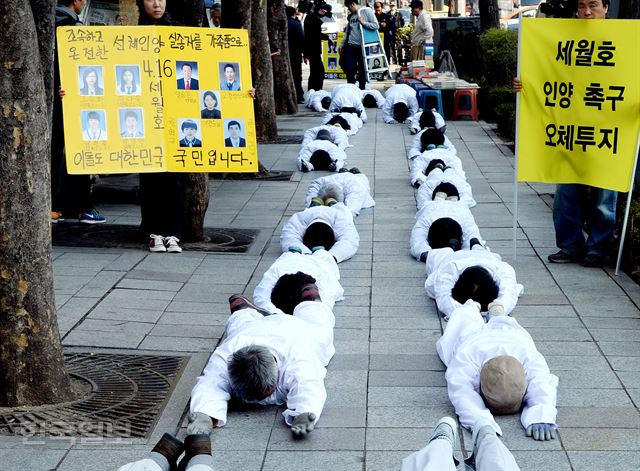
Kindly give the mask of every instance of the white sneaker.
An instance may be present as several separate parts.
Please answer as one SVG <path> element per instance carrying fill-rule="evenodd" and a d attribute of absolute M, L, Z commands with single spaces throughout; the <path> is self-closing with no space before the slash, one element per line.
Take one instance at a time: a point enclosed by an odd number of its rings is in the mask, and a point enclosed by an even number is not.
<path fill-rule="evenodd" d="M 165 246 L 165 240 L 163 236 L 154 234 L 150 234 L 149 250 L 154 253 L 165 252 L 168 250 Z"/>
<path fill-rule="evenodd" d="M 164 245 L 167 252 L 172 253 L 180 253 L 182 252 L 182 248 L 178 245 L 179 239 L 174 236 L 170 236 L 165 238 L 164 239 Z"/>
<path fill-rule="evenodd" d="M 457 425 L 454 419 L 450 417 L 446 416 L 439 420 L 434 429 L 430 441 L 437 439 L 446 439 L 450 441 L 452 448 L 456 449 L 455 448 L 457 440 Z"/>

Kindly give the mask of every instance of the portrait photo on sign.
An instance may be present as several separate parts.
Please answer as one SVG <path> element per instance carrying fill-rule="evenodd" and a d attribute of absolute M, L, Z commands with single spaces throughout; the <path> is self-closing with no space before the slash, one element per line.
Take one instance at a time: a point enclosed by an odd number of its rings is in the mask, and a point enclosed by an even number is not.
<path fill-rule="evenodd" d="M 219 93 L 215 91 L 211 90 L 204 90 L 200 93 L 201 109 L 201 119 L 220 119 L 221 117 L 220 100 Z"/>
<path fill-rule="evenodd" d="M 104 96 L 104 86 L 102 66 L 78 66 L 78 72 L 79 94 L 82 96 Z"/>
<path fill-rule="evenodd" d="M 142 108 L 121 108 L 119 111 L 119 120 L 121 137 L 126 139 L 139 138 L 144 138 L 144 133 L 143 112 Z"/>
<path fill-rule="evenodd" d="M 116 75 L 116 94 L 124 96 L 136 96 L 141 95 L 140 68 L 138 65 L 116 65 L 115 67 Z"/>
<path fill-rule="evenodd" d="M 328 57 L 327 62 L 327 69 L 330 70 L 337 70 L 338 66 L 338 62 L 336 57 Z"/>
<path fill-rule="evenodd" d="M 199 90 L 198 73 L 198 63 L 194 61 L 176 61 L 177 90 Z"/>
<path fill-rule="evenodd" d="M 237 91 L 241 90 L 240 71 L 239 63 L 235 62 L 219 62 L 220 86 L 220 90 L 225 91 Z"/>
<path fill-rule="evenodd" d="M 243 119 L 224 119 L 225 147 L 246 147 L 245 130 L 245 125 Z"/>
<path fill-rule="evenodd" d="M 81 110 L 81 119 L 82 139 L 85 141 L 103 141 L 107 140 L 107 133 L 106 114 L 104 110 Z"/>
<path fill-rule="evenodd" d="M 182 147 L 202 147 L 202 140 L 200 121 L 199 119 L 185 118 L 180 118 L 177 123 L 180 137 L 179 146 Z"/>
<path fill-rule="evenodd" d="M 382 67 L 382 62 L 380 58 L 375 58 L 371 59 L 368 59 L 368 68 L 371 69 L 378 69 Z"/>
<path fill-rule="evenodd" d="M 373 45 L 371 46 L 367 46 L 366 49 L 367 49 L 366 53 L 367 55 L 378 54 L 380 53 L 378 45 Z"/>

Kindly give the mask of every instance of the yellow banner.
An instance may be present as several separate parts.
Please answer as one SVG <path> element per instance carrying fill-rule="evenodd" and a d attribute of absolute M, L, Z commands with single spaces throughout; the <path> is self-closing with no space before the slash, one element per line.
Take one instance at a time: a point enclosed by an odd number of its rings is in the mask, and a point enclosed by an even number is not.
<path fill-rule="evenodd" d="M 63 104 L 67 169 L 70 174 L 101 174 L 163 172 L 256 172 L 258 163 L 253 104 L 250 94 L 251 77 L 248 36 L 246 30 L 143 26 L 139 27 L 64 27 L 57 30 L 61 83 L 66 93 Z"/>
<path fill-rule="evenodd" d="M 629 191 L 640 124 L 640 63 L 637 58 L 640 47 L 640 22 L 633 20 L 599 20 L 523 18 L 521 43 L 520 72 L 523 87 L 520 100 L 518 139 L 518 180 L 552 183 L 579 183 L 624 192 Z"/>
<path fill-rule="evenodd" d="M 323 53 L 323 61 L 325 70 L 324 79 L 346 79 L 346 75 L 339 64 L 339 59 L 338 48 L 344 38 L 345 32 L 339 32 L 326 34 L 327 39 L 322 41 Z M 380 68 L 382 64 L 380 58 L 368 58 L 368 69 Z M 367 46 L 367 54 L 374 54 L 379 53 L 380 46 Z M 370 74 L 371 79 L 382 79 L 382 74 Z M 384 40 L 382 35 L 380 37 L 382 48 L 384 45 Z"/>

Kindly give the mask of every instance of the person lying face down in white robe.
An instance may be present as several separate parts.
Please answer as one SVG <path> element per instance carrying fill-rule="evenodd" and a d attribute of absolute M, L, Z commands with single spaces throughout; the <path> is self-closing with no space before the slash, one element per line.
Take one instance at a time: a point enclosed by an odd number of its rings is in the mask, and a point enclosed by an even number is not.
<path fill-rule="evenodd" d="M 420 185 L 416 194 L 416 200 L 418 211 L 435 198 L 435 194 L 441 190 L 447 184 L 455 188 L 461 202 L 470 208 L 475 206 L 476 202 L 473 196 L 471 187 L 462 174 L 452 167 L 447 167 L 443 170 L 440 165 L 430 171 L 425 181 Z"/>
<path fill-rule="evenodd" d="M 361 90 L 355 84 L 344 83 L 334 87 L 331 93 L 331 103 L 328 111 L 337 112 L 346 112 L 355 113 L 365 124 L 367 120 L 367 114 L 361 100 Z"/>
<path fill-rule="evenodd" d="M 344 167 L 346 159 L 346 152 L 329 140 L 321 139 L 316 139 L 305 144 L 300 151 L 297 160 L 297 169 L 303 172 L 309 172 L 314 170 L 339 171 Z M 318 136 L 323 136 L 321 131 Z"/>
<path fill-rule="evenodd" d="M 438 168 L 445 170 L 452 167 L 466 182 L 466 175 L 462 167 L 462 161 L 456 156 L 451 153 L 448 149 L 442 148 L 433 148 L 422 153 L 410 161 L 410 179 L 411 185 L 415 188 L 419 188 L 427 179 L 430 174 Z"/>
<path fill-rule="evenodd" d="M 306 196 L 305 206 L 310 207 L 314 201 L 311 199 L 318 198 L 315 203 L 327 205 L 327 200 L 332 198 L 339 202 L 343 202 L 352 213 L 354 217 L 360 214 L 361 209 L 373 207 L 375 203 L 370 193 L 370 185 L 367 177 L 354 167 L 349 171 L 344 170 L 337 174 L 321 177 L 312 181 L 309 185 Z"/>
<path fill-rule="evenodd" d="M 380 108 L 384 105 L 385 99 L 383 95 L 378 90 L 372 89 L 361 90 L 361 97 L 363 104 L 366 108 Z M 366 98 L 370 96 L 372 98 Z"/>
<path fill-rule="evenodd" d="M 331 101 L 331 94 L 324 90 L 319 90 L 317 91 L 312 89 L 307 91 L 305 95 L 305 106 L 318 112 L 328 111 Z"/>
<path fill-rule="evenodd" d="M 333 309 L 335 302 L 344 300 L 344 290 L 340 283 L 340 273 L 337 263 L 331 254 L 325 250 L 317 250 L 311 254 L 303 254 L 291 251 L 282 254 L 270 267 L 264 274 L 260 282 L 253 291 L 253 303 L 260 308 L 272 313 L 291 314 L 290 309 L 282 310 L 273 303 L 272 294 L 276 285 L 283 275 L 292 274 L 299 272 L 307 274 L 314 278 L 322 301 Z"/>
<path fill-rule="evenodd" d="M 430 149 L 432 145 L 439 148 L 444 147 L 450 154 L 457 155 L 457 151 L 455 147 L 448 137 L 434 128 L 425 128 L 419 132 L 414 138 L 410 149 L 406 157 L 410 160 L 414 159 L 426 150 Z"/>
<path fill-rule="evenodd" d="M 328 250 L 339 263 L 354 256 L 359 246 L 359 235 L 354 224 L 351 211 L 342 203 L 337 203 L 331 206 L 314 206 L 292 215 L 283 228 L 280 238 L 282 252 L 287 252 L 290 247 L 299 247 L 305 255 L 312 252 L 315 247 L 322 247 Z"/>
<path fill-rule="evenodd" d="M 408 118 L 406 122 L 410 130 L 411 134 L 415 134 L 423 129 L 431 127 L 440 130 L 444 135 L 446 131 L 446 123 L 443 117 L 434 109 L 429 109 L 431 110 L 419 111 L 412 116 Z"/>
<path fill-rule="evenodd" d="M 362 128 L 363 124 L 362 120 L 354 113 L 342 113 L 328 112 L 324 117 L 322 121 L 322 125 L 327 125 L 341 127 L 346 133 L 348 137 L 354 135 Z"/>
<path fill-rule="evenodd" d="M 456 308 L 463 304 L 470 298 L 481 304 L 482 312 L 503 311 L 507 316 L 511 313 L 524 289 L 522 285 L 517 283 L 514 269 L 507 263 L 501 260 L 500 255 L 490 252 L 480 244 L 476 244 L 469 250 L 454 251 L 450 248 L 434 249 L 428 252 L 426 260 L 426 270 L 427 276 L 425 287 L 428 296 L 435 300 L 438 308 L 446 320 Z"/>
<path fill-rule="evenodd" d="M 329 306 L 321 301 L 315 284 L 306 284 L 301 287 L 299 301 L 291 315 L 277 314 L 265 316 L 244 297 L 237 295 L 230 297 L 232 314 L 226 323 L 224 340 L 214 351 L 191 393 L 188 434 L 208 434 L 214 426 L 221 427 L 227 423 L 227 402 L 233 398 L 248 403 L 267 405 L 288 405 L 283 414 L 285 422 L 292 427 L 292 433 L 304 435 L 312 430 L 322 411 L 326 398 L 326 392 L 323 381 L 326 374 L 326 366 L 335 352 L 333 341 L 333 330 L 335 318 Z"/>
<path fill-rule="evenodd" d="M 397 123 L 404 123 L 411 116 L 418 112 L 419 108 L 416 96 L 416 91 L 408 85 L 404 84 L 393 84 L 386 92 L 385 97 L 385 101 L 382 107 L 383 117 L 383 121 L 388 124 Z"/>
<path fill-rule="evenodd" d="M 504 315 L 490 316 L 486 325 L 477 304 L 469 300 L 452 311 L 444 332 L 436 346 L 440 358 L 447 367 L 445 376 L 450 400 L 458 415 L 462 426 L 470 429 L 477 420 L 484 419 L 489 420 L 497 433 L 503 434 L 491 412 L 503 414 L 519 412 L 522 405 L 521 422 L 528 435 L 537 440 L 547 440 L 555 436 L 556 414 L 556 393 L 558 378 L 550 372 L 544 357 L 538 352 L 531 336 L 514 318 Z M 543 426 L 554 433 L 547 436 L 536 436 L 533 431 Z"/>
<path fill-rule="evenodd" d="M 307 129 L 303 135 L 303 138 L 300 146 L 303 147 L 311 141 L 317 140 L 318 133 L 324 130 L 329 133 L 329 140 L 343 150 L 351 146 L 349 142 L 347 134 L 345 130 L 338 126 L 326 125 L 319 126 Z"/>
<path fill-rule="evenodd" d="M 425 262 L 429 251 L 445 247 L 450 247 L 455 251 L 462 249 L 470 250 L 470 243 L 486 245 L 481 237 L 479 229 L 469 209 L 461 202 L 457 200 L 452 201 L 444 199 L 439 198 L 426 204 L 416 215 L 416 222 L 412 230 L 410 240 L 410 254 L 419 261 Z"/>

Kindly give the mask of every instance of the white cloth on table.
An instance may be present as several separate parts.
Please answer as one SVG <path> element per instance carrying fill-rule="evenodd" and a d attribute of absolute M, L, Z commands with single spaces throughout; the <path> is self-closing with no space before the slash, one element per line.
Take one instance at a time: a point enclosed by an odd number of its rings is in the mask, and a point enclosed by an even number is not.
<path fill-rule="evenodd" d="M 436 344 L 437 353 L 447 368 L 445 375 L 450 400 L 456 411 L 462 426 L 471 429 L 475 422 L 482 418 L 489 419 L 497 433 L 503 433 L 485 404 L 480 394 L 480 373 L 484 364 L 491 359 L 503 355 L 513 356 L 523 365 L 528 387 L 524 396 L 521 423 L 525 429 L 533 423 L 546 423 L 555 424 L 557 415 L 556 402 L 558 379 L 555 375 L 551 374 L 544 358 L 536 348 L 534 341 L 526 330 L 518 324 L 515 318 L 507 316 L 490 317 L 486 325 L 478 308 L 471 299 L 452 311 L 443 334 Z"/>
<path fill-rule="evenodd" d="M 359 87 L 354 84 L 344 83 L 334 87 L 331 93 L 332 101 L 328 111 L 335 111 L 339 112 L 342 108 L 354 108 L 358 113 L 363 122 L 367 122 L 367 117 L 366 110 L 361 100 L 361 91 Z"/>
<path fill-rule="evenodd" d="M 382 107 L 385 101 L 385 99 L 381 92 L 375 89 L 364 89 L 366 90 L 361 90 L 361 97 L 363 101 L 366 95 L 371 95 L 375 98 L 377 105 L 378 109 Z"/>
<path fill-rule="evenodd" d="M 432 170 L 416 192 L 416 198 L 418 211 L 426 204 L 432 201 L 435 188 L 442 183 L 449 183 L 455 186 L 459 193 L 460 201 L 470 208 L 475 206 L 477 201 L 473 198 L 472 189 L 464 175 L 452 167 L 444 170 L 444 171 L 439 168 Z"/>
<path fill-rule="evenodd" d="M 294 246 L 300 247 L 304 253 L 311 253 L 312 247 L 304 247 L 303 240 L 306 229 L 314 222 L 323 221 L 332 227 L 336 241 L 329 251 L 339 263 L 352 257 L 356 253 L 359 246 L 359 235 L 354 224 L 351 211 L 342 203 L 338 203 L 332 206 L 315 206 L 294 214 L 283 227 L 280 238 L 282 252 L 287 252 L 289 247 Z"/>
<path fill-rule="evenodd" d="M 298 170 L 302 170 L 302 165 L 303 161 L 309 171 L 315 170 L 313 164 L 311 164 L 310 159 L 313 153 L 318 150 L 322 150 L 327 152 L 332 160 L 336 165 L 335 171 L 338 171 L 345 166 L 346 154 L 344 150 L 332 142 L 325 140 L 314 140 L 306 143 L 299 152 L 297 160 L 297 166 Z"/>
<path fill-rule="evenodd" d="M 427 278 L 425 284 L 427 295 L 436 300 L 437 306 L 447 320 L 456 308 L 462 305 L 452 297 L 451 292 L 455 284 L 464 270 L 470 267 L 478 265 L 489 271 L 497 284 L 499 291 L 496 300 L 503 304 L 505 316 L 510 314 L 515 307 L 518 299 L 524 289 L 522 285 L 517 283 L 515 270 L 507 263 L 501 260 L 500 255 L 491 252 L 478 244 L 471 250 L 462 250 L 454 252 L 451 248 L 434 249 L 429 252 L 426 263 Z"/>
<path fill-rule="evenodd" d="M 339 116 L 346 120 L 351 128 L 345 131 L 348 136 L 354 135 L 361 129 L 363 125 L 363 121 L 356 115 L 352 113 L 346 113 L 328 112 L 324 117 L 322 121 L 322 125 L 328 125 L 328 122 L 335 116 Z"/>
<path fill-rule="evenodd" d="M 415 185 L 417 183 L 423 184 L 427 179 L 425 172 L 431 161 L 435 159 L 442 160 L 446 166 L 454 168 L 466 181 L 466 175 L 463 169 L 462 162 L 457 156 L 448 149 L 444 148 L 437 148 L 435 149 L 425 151 L 411 160 L 410 165 L 410 179 L 411 185 Z"/>
<path fill-rule="evenodd" d="M 409 160 L 413 159 L 420 155 L 423 152 L 422 149 L 421 137 L 426 128 L 418 132 L 414 138 L 410 149 L 407 155 Z M 457 150 L 453 144 L 445 134 L 444 136 L 444 145 L 447 150 L 454 155 L 457 155 Z"/>
<path fill-rule="evenodd" d="M 383 119 L 385 123 L 394 123 L 396 122 L 393 115 L 393 108 L 396 103 L 403 103 L 407 105 L 408 109 L 408 117 L 414 115 L 419 109 L 418 102 L 416 96 L 416 91 L 408 85 L 404 84 L 394 84 L 386 92 L 385 97 L 385 101 L 382 107 Z"/>
<path fill-rule="evenodd" d="M 303 136 L 301 147 L 303 147 L 310 142 L 316 140 L 317 135 L 320 130 L 326 130 L 330 133 L 331 141 L 343 150 L 351 146 L 348 139 L 347 132 L 340 127 L 325 125 L 321 125 L 306 130 Z"/>
<path fill-rule="evenodd" d="M 318 178 L 312 181 L 309 185 L 306 197 L 305 206 L 309 207 L 312 198 L 318 195 L 322 187 L 328 184 L 333 183 L 337 184 L 342 188 L 344 196 L 344 203 L 351 211 L 354 216 L 357 216 L 363 208 L 369 208 L 374 206 L 375 202 L 371 196 L 369 181 L 365 174 L 353 174 L 349 172 L 344 172 Z"/>
<path fill-rule="evenodd" d="M 227 363 L 233 352 L 250 345 L 259 345 L 268 348 L 276 359 L 279 372 L 276 389 L 272 395 L 256 403 L 264 405 L 288 405 L 283 414 L 286 424 L 291 425 L 294 418 L 301 413 L 310 412 L 320 417 L 326 398 L 324 379 L 326 375 L 326 366 L 335 352 L 333 341 L 333 330 L 335 318 L 330 308 L 322 302 L 305 301 L 297 305 L 292 315 L 276 314 L 266 317 L 252 309 L 240 309 L 230 316 L 225 327 L 226 338 L 210 357 L 202 375 L 198 379 L 191 393 L 190 411 L 203 413 L 219 421 L 219 426 L 224 426 L 227 421 L 227 403 L 234 396 L 229 380 Z"/>
<path fill-rule="evenodd" d="M 327 111 L 322 106 L 321 102 L 323 98 L 327 97 L 331 97 L 330 93 L 324 90 L 315 90 L 311 89 L 305 93 L 305 106 L 318 112 Z"/>
<path fill-rule="evenodd" d="M 333 308 L 335 302 L 344 300 L 344 290 L 339 281 L 340 275 L 337 263 L 331 254 L 325 250 L 318 250 L 312 254 L 303 255 L 298 253 L 285 252 L 276 260 L 264 274 L 261 280 L 254 290 L 253 295 L 253 303 L 257 306 L 270 312 L 285 314 L 271 302 L 271 294 L 278 280 L 284 275 L 302 272 L 315 278 L 322 302 Z"/>
<path fill-rule="evenodd" d="M 421 116 L 424 111 L 418 111 L 412 116 L 407 120 L 407 124 L 412 134 L 416 134 L 422 129 L 419 124 Z M 439 113 L 436 109 L 431 109 L 435 119 L 435 128 L 439 130 L 446 126 L 445 120 Z"/>
<path fill-rule="evenodd" d="M 432 250 L 427 240 L 428 234 L 432 224 L 437 220 L 441 218 L 449 218 L 454 220 L 460 225 L 462 232 L 462 250 L 469 250 L 469 243 L 471 238 L 477 238 L 484 246 L 485 242 L 481 237 L 479 229 L 471 212 L 462 202 L 458 201 L 437 200 L 428 202 L 416 215 L 416 221 L 412 230 L 410 238 L 410 251 L 412 256 L 418 260 L 423 252 Z"/>

